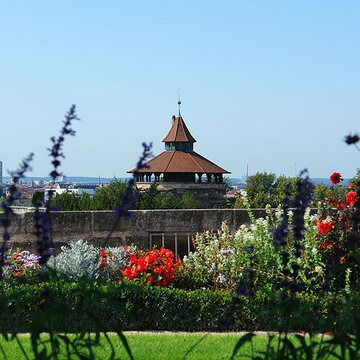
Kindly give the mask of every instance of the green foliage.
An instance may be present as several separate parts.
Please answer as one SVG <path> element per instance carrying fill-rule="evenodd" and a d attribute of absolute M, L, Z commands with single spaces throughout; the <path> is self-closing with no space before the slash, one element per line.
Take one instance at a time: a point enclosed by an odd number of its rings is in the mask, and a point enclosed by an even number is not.
<path fill-rule="evenodd" d="M 278 207 L 284 200 L 286 192 L 288 190 L 290 199 L 293 199 L 296 191 L 296 178 L 292 178 L 283 176 L 276 177 L 276 174 L 264 172 L 265 173 L 258 173 L 248 178 L 245 190 L 247 194 L 248 200 L 251 208 L 265 208 L 267 204 L 274 208 Z M 347 190 L 346 186 L 327 186 L 323 184 L 317 184 L 315 187 L 312 205 L 312 207 L 318 207 L 319 203 L 323 203 L 326 198 L 335 199 L 340 202 L 344 200 Z M 243 198 L 239 197 L 234 204 L 234 208 L 244 208 Z M 360 173 L 359 169 L 354 179 L 356 180 Z"/>
<path fill-rule="evenodd" d="M 335 200 L 338 202 L 342 202 L 345 201 L 345 198 L 347 190 L 348 190 L 346 186 L 327 186 L 323 184 L 317 184 L 315 187 L 313 200 L 312 205 L 312 207 L 322 207 L 326 199 L 330 199 Z"/>
<path fill-rule="evenodd" d="M 116 206 L 122 206 L 122 197 L 124 194 L 126 189 L 127 183 L 123 181 L 120 181 L 114 178 L 108 185 L 103 187 L 96 190 L 93 196 L 91 203 L 91 210 L 112 210 Z"/>
<path fill-rule="evenodd" d="M 85 192 L 83 192 L 80 197 L 79 201 L 79 205 L 80 209 L 84 211 L 93 209 L 92 208 L 92 203 L 91 198 L 89 194 Z"/>
<path fill-rule="evenodd" d="M 277 330 L 281 321 L 278 304 L 280 298 L 255 295 L 251 298 L 240 296 L 236 305 L 229 292 L 202 289 L 193 291 L 155 287 L 140 287 L 129 283 L 120 284 L 115 282 L 106 284 L 81 282 L 75 283 L 56 281 L 56 282 L 8 287 L 0 295 L 1 312 L 0 319 L 3 329 L 26 332 L 36 325 L 38 331 L 48 331 L 50 326 L 53 332 L 79 332 L 85 324 L 88 332 L 101 326 L 102 331 L 147 330 L 189 331 L 249 330 Z M 292 329 L 302 327 L 309 331 L 333 331 L 335 322 L 345 315 L 347 311 L 342 302 L 344 298 L 330 295 L 299 297 L 298 301 L 304 310 L 301 316 L 296 316 L 297 321 Z M 358 325 L 356 316 L 347 323 L 348 329 L 354 330 Z M 359 298 L 354 296 L 351 304 L 352 310 L 358 310 L 360 303 Z M 236 312 L 231 311 L 235 305 Z"/>
<path fill-rule="evenodd" d="M 182 280 L 181 283 L 188 288 L 194 288 L 205 287 L 219 289 L 235 289 L 242 278 L 245 269 L 251 267 L 255 274 L 255 281 L 257 289 L 268 294 L 272 289 L 272 285 L 276 276 L 281 276 L 278 270 L 280 262 L 280 256 L 274 248 L 273 244 L 272 235 L 269 226 L 269 218 L 264 219 L 260 218 L 255 221 L 250 228 L 244 225 L 232 236 L 225 222 L 219 232 L 207 232 L 195 235 L 194 244 L 196 250 L 183 260 L 184 266 L 179 275 L 180 279 L 185 277 L 186 281 Z"/>
<path fill-rule="evenodd" d="M 115 207 L 120 205 L 127 185 L 127 183 L 115 179 L 107 185 L 96 190 L 92 198 L 85 192 L 80 195 L 70 192 L 65 192 L 57 195 L 53 198 L 51 203 L 52 207 L 58 208 L 62 211 L 77 211 L 100 210 L 111 210 Z M 170 192 L 158 192 L 157 185 L 153 183 L 150 187 L 143 192 L 139 194 L 140 201 L 135 205 L 135 209 L 141 210 L 146 209 L 190 209 L 199 207 L 199 202 L 194 194 L 186 192 L 179 197 Z M 38 200 L 38 195 L 33 197 L 33 203 Z"/>
<path fill-rule="evenodd" d="M 287 251 L 289 255 L 285 269 L 281 266 L 281 253 L 274 244 L 273 232 L 281 220 L 282 212 L 280 208 L 276 209 L 266 208 L 267 217 L 255 219 L 250 208 L 250 203 L 244 191 L 242 197 L 243 206 L 247 208 L 248 214 L 251 222 L 250 226 L 241 225 L 238 231 L 231 235 L 225 222 L 220 231 L 197 234 L 194 239 L 195 251 L 183 259 L 184 265 L 179 271 L 176 278 L 176 286 L 191 289 L 202 287 L 214 289 L 235 289 L 244 275 L 244 269 L 251 269 L 253 275 L 254 291 L 267 295 L 277 290 L 278 284 L 287 279 L 288 274 L 291 270 L 292 264 L 296 261 L 299 266 L 297 281 L 305 285 L 307 293 L 315 293 L 321 290 L 326 278 L 326 254 L 321 250 L 317 227 L 314 222 L 320 217 L 320 212 L 311 216 L 309 208 L 305 215 L 305 230 L 301 245 L 303 250 L 299 258 L 295 256 L 294 238 L 290 228 L 288 235 Z M 290 223 L 293 215 L 291 210 L 287 213 Z M 350 285 L 354 287 L 354 281 L 352 276 Z"/>
<path fill-rule="evenodd" d="M 80 195 L 67 191 L 61 194 L 58 194 L 52 199 L 51 204 L 52 207 L 58 208 L 62 211 L 76 211 L 99 210 L 112 210 L 116 206 L 121 206 L 122 197 L 128 183 L 114 179 L 107 185 L 101 188 L 96 189 L 92 199 L 88 193 L 84 192 Z"/>
<path fill-rule="evenodd" d="M 149 188 L 140 194 L 140 200 L 138 203 L 136 208 L 141 210 L 146 209 L 184 209 L 199 208 L 199 202 L 194 194 L 186 192 L 179 197 L 175 195 L 171 192 L 162 192 L 157 189 L 157 185 L 154 183 L 152 183 Z"/>
<path fill-rule="evenodd" d="M 155 202 L 156 206 L 155 209 L 177 209 L 181 207 L 181 202 L 173 193 L 169 192 L 164 193 L 160 192 L 156 195 Z"/>
<path fill-rule="evenodd" d="M 65 191 L 64 193 L 55 195 L 51 202 L 52 206 L 59 209 L 63 211 L 76 211 L 81 210 L 80 205 L 80 196 L 74 193 L 69 191 Z"/>
<path fill-rule="evenodd" d="M 194 209 L 199 208 L 200 204 L 195 195 L 187 192 L 186 192 L 182 195 L 181 200 L 181 208 L 186 209 Z"/>
<path fill-rule="evenodd" d="M 294 195 L 295 191 L 296 178 L 290 178 L 283 176 L 276 177 L 275 174 L 266 172 L 262 173 L 258 173 L 248 178 L 245 190 L 247 194 L 251 208 L 265 208 L 267 204 L 275 208 L 284 200 L 287 187 L 290 193 Z M 240 196 L 236 201 L 234 207 L 237 208 L 244 208 L 244 204 L 242 199 Z"/>
<path fill-rule="evenodd" d="M 313 202 L 314 207 L 316 207 L 320 204 L 323 203 L 324 199 L 328 197 L 329 193 L 329 187 L 323 184 L 317 184 L 315 187 L 314 191 Z"/>
<path fill-rule="evenodd" d="M 143 210 L 144 209 L 156 209 L 157 207 L 157 197 L 159 193 L 157 189 L 156 183 L 152 183 L 149 188 L 144 191 L 141 195 L 140 201 L 139 201 L 137 205 L 137 209 Z"/>
<path fill-rule="evenodd" d="M 0 290 L 0 304 L 2 311 L 0 315 L 1 333 L 5 338 L 12 332 L 12 340 L 17 338 L 17 333 L 22 331 L 31 332 L 32 353 L 35 359 L 57 359 L 60 353 L 65 352 L 67 358 L 81 358 L 94 359 L 94 349 L 98 344 L 101 333 L 105 335 L 106 326 L 98 309 L 102 311 L 104 306 L 114 305 L 113 300 L 103 302 L 99 307 L 101 300 L 95 284 L 90 282 L 69 283 L 60 282 L 42 283 L 34 285 L 13 286 Z M 119 323 L 113 322 L 111 327 L 116 334 L 118 339 L 123 345 L 123 354 L 127 353 L 129 357 L 133 358 L 126 339 L 120 329 Z M 108 358 L 115 359 L 115 352 L 111 339 L 107 338 L 107 346 L 110 350 Z M 66 334 L 71 330 L 78 333 L 70 337 Z M 110 315 L 108 307 L 106 315 Z"/>
<path fill-rule="evenodd" d="M 352 178 L 352 182 L 357 183 L 359 183 L 360 181 L 360 168 L 357 168 L 355 176 Z"/>
<path fill-rule="evenodd" d="M 32 199 L 32 206 L 36 207 L 37 206 L 41 206 L 41 204 L 44 199 L 44 193 L 42 192 L 37 191 L 33 194 Z"/>

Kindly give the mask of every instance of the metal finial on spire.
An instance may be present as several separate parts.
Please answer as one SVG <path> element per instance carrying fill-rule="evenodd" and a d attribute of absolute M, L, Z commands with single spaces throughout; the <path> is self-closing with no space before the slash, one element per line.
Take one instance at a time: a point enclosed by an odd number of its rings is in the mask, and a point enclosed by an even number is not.
<path fill-rule="evenodd" d="M 181 107 L 180 92 L 180 88 L 178 91 L 178 102 L 177 102 L 179 109 L 179 117 L 181 117 Z"/>

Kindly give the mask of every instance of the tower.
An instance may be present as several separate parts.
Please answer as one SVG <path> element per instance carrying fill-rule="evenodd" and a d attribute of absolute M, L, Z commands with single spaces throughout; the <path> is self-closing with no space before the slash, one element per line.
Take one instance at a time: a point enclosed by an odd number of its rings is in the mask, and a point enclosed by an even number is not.
<path fill-rule="evenodd" d="M 179 194 L 186 192 L 195 192 L 199 197 L 203 196 L 208 199 L 213 197 L 216 198 L 215 204 L 220 202 L 225 192 L 225 185 L 223 181 L 223 175 L 231 173 L 194 151 L 194 145 L 196 141 L 190 132 L 184 120 L 181 115 L 180 108 L 181 101 L 179 99 L 179 112 L 178 116 L 172 116 L 171 128 L 163 140 L 165 147 L 164 151 L 147 162 L 145 167 L 140 169 L 134 168 L 127 173 L 135 173 L 139 190 L 148 188 L 152 182 L 158 183 L 158 190 L 169 191 Z"/>

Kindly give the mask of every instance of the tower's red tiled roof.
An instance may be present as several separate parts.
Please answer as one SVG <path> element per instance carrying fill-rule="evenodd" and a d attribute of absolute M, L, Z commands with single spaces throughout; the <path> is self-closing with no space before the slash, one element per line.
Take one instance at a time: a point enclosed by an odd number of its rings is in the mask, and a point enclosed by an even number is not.
<path fill-rule="evenodd" d="M 189 142 L 193 143 L 197 141 L 192 136 L 185 123 L 181 116 L 177 117 L 173 116 L 173 121 L 171 129 L 163 140 L 163 142 Z"/>
<path fill-rule="evenodd" d="M 150 167 L 137 170 L 138 173 L 199 173 L 224 174 L 229 172 L 213 163 L 196 152 L 170 151 L 165 151 L 163 152 L 146 163 Z M 135 169 L 128 172 L 132 173 L 136 171 Z"/>

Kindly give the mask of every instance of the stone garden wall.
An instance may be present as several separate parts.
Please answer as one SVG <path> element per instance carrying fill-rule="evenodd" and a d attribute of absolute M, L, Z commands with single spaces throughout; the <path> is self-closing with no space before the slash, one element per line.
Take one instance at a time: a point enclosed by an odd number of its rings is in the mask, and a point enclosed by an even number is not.
<path fill-rule="evenodd" d="M 149 233 L 159 233 L 164 232 L 169 233 L 182 232 L 195 233 L 215 229 L 219 229 L 223 221 L 226 221 L 231 231 L 235 232 L 242 224 L 249 224 L 249 217 L 244 209 L 213 209 L 197 210 L 146 210 L 132 211 L 131 219 L 121 218 L 116 225 L 108 242 L 111 246 L 134 243 L 145 248 L 149 246 Z M 116 215 L 110 211 L 87 211 L 82 212 L 54 212 L 51 217 L 54 230 L 53 238 L 58 247 L 70 241 L 82 239 L 99 246 L 104 242 L 116 222 Z M 36 250 L 33 212 L 18 213 L 11 221 L 11 247 L 14 249 L 19 247 L 34 251 Z M 263 209 L 253 210 L 255 217 L 266 216 Z"/>

